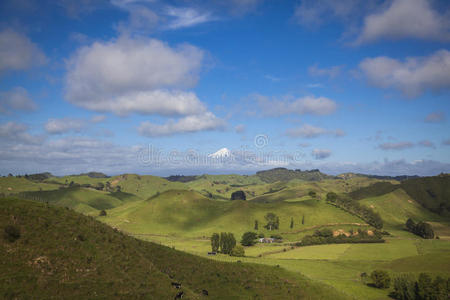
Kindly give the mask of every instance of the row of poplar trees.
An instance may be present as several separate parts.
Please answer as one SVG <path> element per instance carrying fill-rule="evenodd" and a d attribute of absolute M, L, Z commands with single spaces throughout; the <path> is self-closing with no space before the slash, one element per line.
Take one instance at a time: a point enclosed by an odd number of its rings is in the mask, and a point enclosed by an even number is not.
<path fill-rule="evenodd" d="M 236 240 L 233 234 L 231 233 L 222 232 L 220 235 L 218 233 L 214 233 L 211 237 L 211 243 L 212 251 L 215 252 L 220 252 L 224 254 L 230 254 L 232 249 L 236 246 Z"/>

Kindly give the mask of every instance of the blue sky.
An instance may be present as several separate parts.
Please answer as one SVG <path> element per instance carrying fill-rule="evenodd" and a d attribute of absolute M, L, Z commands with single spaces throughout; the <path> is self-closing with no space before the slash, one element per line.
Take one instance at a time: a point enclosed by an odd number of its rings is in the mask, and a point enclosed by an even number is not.
<path fill-rule="evenodd" d="M 235 172 L 250 174 L 257 170 L 278 167 L 307 169 L 318 168 L 328 173 L 354 172 L 393 175 L 406 174 L 433 175 L 450 170 L 450 48 L 450 6 L 447 1 L 414 0 L 359 1 L 305 0 L 301 1 L 225 0 L 208 1 L 98 0 L 68 1 L 4 0 L 0 7 L 0 174 L 21 174 L 48 171 L 58 175 L 78 173 L 94 170 L 114 174 L 129 172 L 161 175 Z M 209 155 L 223 148 L 230 150 L 225 156 Z"/>

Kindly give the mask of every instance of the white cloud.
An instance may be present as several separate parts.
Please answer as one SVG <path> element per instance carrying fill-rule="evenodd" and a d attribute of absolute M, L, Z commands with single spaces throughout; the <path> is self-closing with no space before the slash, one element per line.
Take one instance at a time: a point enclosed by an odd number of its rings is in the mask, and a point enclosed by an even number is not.
<path fill-rule="evenodd" d="M 317 160 L 319 160 L 327 158 L 330 156 L 331 156 L 331 150 L 325 149 L 314 149 L 311 153 L 312 156 Z"/>
<path fill-rule="evenodd" d="M 171 21 L 166 25 L 166 28 L 171 29 L 178 29 L 187 27 L 191 27 L 199 24 L 209 22 L 215 20 L 211 13 L 207 11 L 205 12 L 201 12 L 196 9 L 188 7 L 174 7 L 170 6 L 165 11 L 166 15 L 170 17 Z"/>
<path fill-rule="evenodd" d="M 340 129 L 334 130 L 328 130 L 320 127 L 316 127 L 308 124 L 305 124 L 301 126 L 303 127 L 297 128 L 292 128 L 287 130 L 286 133 L 287 135 L 292 137 L 309 138 L 313 138 L 324 135 L 330 135 L 338 137 L 344 136 L 345 132 Z"/>
<path fill-rule="evenodd" d="M 37 109 L 37 105 L 30 97 L 28 93 L 24 88 L 20 87 L 16 87 L 6 92 L 0 92 L 0 113 L 6 113 L 12 110 L 32 111 Z"/>
<path fill-rule="evenodd" d="M 441 15 L 431 7 L 429 0 L 394 0 L 389 7 L 381 12 L 369 15 L 365 18 L 363 29 L 355 44 L 365 43 L 385 38 L 391 39 L 408 38 L 415 38 L 429 40 L 446 41 L 450 41 L 450 23 L 448 17 L 444 14 Z"/>
<path fill-rule="evenodd" d="M 404 141 L 403 142 L 389 143 L 383 143 L 379 145 L 379 148 L 383 150 L 401 150 L 408 149 L 414 147 L 414 144 L 410 142 Z"/>
<path fill-rule="evenodd" d="M 428 123 L 439 123 L 445 121 L 446 118 L 445 113 L 441 112 L 434 112 L 429 114 L 425 117 L 424 121 Z"/>
<path fill-rule="evenodd" d="M 59 134 L 66 133 L 72 131 L 78 132 L 82 129 L 87 125 L 85 120 L 80 119 L 68 118 L 62 118 L 60 119 L 50 119 L 46 122 L 45 127 L 46 132 L 50 134 Z"/>
<path fill-rule="evenodd" d="M 370 84 L 382 88 L 394 88 L 403 92 L 406 96 L 411 97 L 418 96 L 427 90 L 436 91 L 444 90 L 450 88 L 450 51 L 444 50 L 440 50 L 427 57 L 409 57 L 403 62 L 392 58 L 386 57 L 367 58 L 360 63 L 359 67 L 365 75 Z"/>
<path fill-rule="evenodd" d="M 165 136 L 177 134 L 181 133 L 185 133 L 209 130 L 216 130 L 221 128 L 225 125 L 224 121 L 218 118 L 210 112 L 205 112 L 207 113 L 202 114 L 187 116 L 180 119 L 176 121 L 170 120 L 166 123 L 162 125 L 156 124 L 146 121 L 147 122 L 142 122 L 139 128 L 139 133 L 144 136 L 151 137 Z"/>
<path fill-rule="evenodd" d="M 9 70 L 25 70 L 34 66 L 38 66 L 46 63 L 47 59 L 43 52 L 38 48 L 36 44 L 32 43 L 29 38 L 24 35 L 10 29 L 7 29 L 0 32 L 0 74 Z"/>
<path fill-rule="evenodd" d="M 235 132 L 238 133 L 244 133 L 246 129 L 246 126 L 243 124 L 239 124 L 235 126 Z"/>
<path fill-rule="evenodd" d="M 312 76 L 324 76 L 328 77 L 332 79 L 336 77 L 340 74 L 342 67 L 343 66 L 333 66 L 329 68 L 320 68 L 316 65 L 314 65 L 308 68 L 308 73 Z"/>
<path fill-rule="evenodd" d="M 79 132 L 92 125 L 102 122 L 107 118 L 103 115 L 95 115 L 91 119 L 75 118 L 65 117 L 67 118 L 62 118 L 56 119 L 58 118 L 49 119 L 46 123 L 44 127 L 45 131 L 50 134 L 62 134 L 72 132 Z"/>
<path fill-rule="evenodd" d="M 332 0 L 303 0 L 295 9 L 294 17 L 299 24 L 308 27 L 317 27 L 330 20 L 335 18 L 340 19 L 346 19 L 354 15 L 360 11 L 360 5 L 361 1 L 355 0 L 342 0 L 338 1 Z"/>
<path fill-rule="evenodd" d="M 276 116 L 292 114 L 297 114 L 302 115 L 306 114 L 319 115 L 328 115 L 334 113 L 337 108 L 337 104 L 332 100 L 328 98 L 324 97 L 316 97 L 308 96 L 300 98 L 293 100 L 269 100 L 266 96 L 257 95 L 256 98 L 258 104 L 264 115 L 272 116 Z"/>
<path fill-rule="evenodd" d="M 6 146 L 6 144 L 16 145 L 17 143 L 32 144 L 40 143 L 44 138 L 37 136 L 33 136 L 28 133 L 28 127 L 24 124 L 11 121 L 0 125 L 0 139 L 2 146 Z"/>
<path fill-rule="evenodd" d="M 194 93 L 181 91 L 179 89 L 193 86 L 197 81 L 203 58 L 203 51 L 190 45 L 183 45 L 173 48 L 162 42 L 154 39 L 140 38 L 131 38 L 124 35 L 115 40 L 103 43 L 97 42 L 90 46 L 82 47 L 69 61 L 66 83 L 67 87 L 66 98 L 69 102 L 90 110 L 105 112 L 113 112 L 120 115 L 125 115 L 131 113 L 173 115 L 187 115 L 204 112 L 205 108 Z"/>

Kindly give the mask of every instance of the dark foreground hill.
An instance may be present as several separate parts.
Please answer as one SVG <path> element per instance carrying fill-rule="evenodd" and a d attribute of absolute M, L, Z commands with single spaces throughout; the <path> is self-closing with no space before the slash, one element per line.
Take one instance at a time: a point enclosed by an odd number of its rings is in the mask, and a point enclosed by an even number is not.
<path fill-rule="evenodd" d="M 163 246 L 130 237 L 90 217 L 79 214 L 66 208 L 50 206 L 40 203 L 9 198 L 0 200 L 0 298 L 11 299 L 85 299 L 91 298 L 116 299 L 174 299 L 177 293 L 184 292 L 184 299 L 318 299 L 339 299 L 344 298 L 335 290 L 279 268 L 241 263 L 225 263 L 198 257 Z M 172 282 L 181 283 L 181 289 L 173 287 Z"/>

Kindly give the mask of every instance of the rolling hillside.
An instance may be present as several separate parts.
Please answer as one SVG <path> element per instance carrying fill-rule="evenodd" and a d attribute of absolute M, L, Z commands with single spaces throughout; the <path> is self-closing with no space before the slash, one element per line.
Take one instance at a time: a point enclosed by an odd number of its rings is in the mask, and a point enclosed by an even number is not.
<path fill-rule="evenodd" d="M 124 205 L 108 211 L 108 216 L 103 220 L 107 223 L 129 232 L 143 234 L 148 233 L 194 237 L 210 236 L 213 232 L 230 231 L 239 236 L 246 231 L 253 230 L 255 220 L 259 221 L 259 231 L 270 235 L 271 233 L 262 227 L 265 223 L 264 217 L 268 212 L 272 212 L 279 216 L 280 222 L 280 230 L 294 232 L 309 226 L 331 223 L 363 223 L 360 219 L 322 201 L 310 200 L 298 202 L 255 203 L 251 201 L 224 201 L 212 200 L 194 191 L 178 190 L 171 190 L 162 193 L 145 201 L 138 201 Z M 291 218 L 295 220 L 295 228 L 289 229 Z M 300 224 L 304 215 L 306 224 Z M 291 239 L 296 239 L 295 234 Z"/>
<path fill-rule="evenodd" d="M 0 297 L 7 299 L 43 299 L 56 298 L 73 299 L 92 298 L 173 299 L 180 291 L 184 293 L 184 299 L 200 299 L 204 298 L 221 299 L 346 299 L 339 292 L 325 285 L 313 282 L 300 275 L 289 272 L 281 268 L 243 263 L 227 263 L 210 260 L 133 238 L 123 234 L 91 218 L 67 209 L 50 206 L 35 202 L 9 198 L 0 200 L 0 227 L 3 231 L 8 226 L 12 226 L 20 231 L 20 238 L 7 241 L 2 235 L 0 246 L 0 272 L 2 276 L 0 283 Z M 172 286 L 172 282 L 181 283 L 181 288 L 177 289 Z"/>

